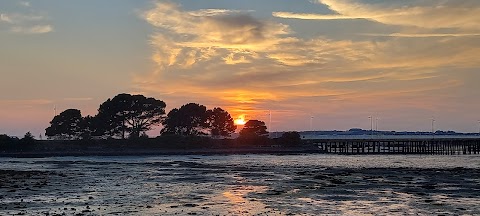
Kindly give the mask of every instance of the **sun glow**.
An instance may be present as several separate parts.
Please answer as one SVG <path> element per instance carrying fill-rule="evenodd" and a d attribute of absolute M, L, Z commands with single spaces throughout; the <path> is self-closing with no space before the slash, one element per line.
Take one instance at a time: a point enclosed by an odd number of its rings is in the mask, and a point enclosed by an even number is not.
<path fill-rule="evenodd" d="M 234 123 L 237 125 L 244 125 L 246 123 L 245 118 L 245 116 L 243 115 L 234 120 Z"/>

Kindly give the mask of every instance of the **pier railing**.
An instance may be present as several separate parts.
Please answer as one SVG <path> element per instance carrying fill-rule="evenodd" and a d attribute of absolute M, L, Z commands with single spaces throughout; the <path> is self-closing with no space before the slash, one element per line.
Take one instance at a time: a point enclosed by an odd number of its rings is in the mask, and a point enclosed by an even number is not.
<path fill-rule="evenodd" d="M 480 154 L 480 138 L 473 138 L 471 139 L 354 139 L 311 139 L 306 141 L 312 144 L 318 146 L 318 148 L 326 153 L 349 154 L 421 154 L 444 155 Z"/>

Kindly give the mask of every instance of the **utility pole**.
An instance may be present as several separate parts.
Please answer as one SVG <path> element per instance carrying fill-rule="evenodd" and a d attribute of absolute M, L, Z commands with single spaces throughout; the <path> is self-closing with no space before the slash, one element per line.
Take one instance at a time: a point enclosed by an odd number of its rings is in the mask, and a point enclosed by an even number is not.
<path fill-rule="evenodd" d="M 370 132 L 372 133 L 370 133 L 373 138 L 373 118 L 374 117 L 370 116 L 367 118 L 370 120 L 370 124 L 371 128 L 370 126 Z"/>
<path fill-rule="evenodd" d="M 432 137 L 434 140 L 435 136 L 435 120 L 432 116 L 431 127 L 432 125 Z"/>
<path fill-rule="evenodd" d="M 274 131 L 272 129 L 272 114 L 270 109 L 269 112 L 269 123 L 270 131 Z"/>
<path fill-rule="evenodd" d="M 271 110 L 268 111 L 269 119 L 269 130 L 273 135 L 272 122 L 272 117 Z"/>

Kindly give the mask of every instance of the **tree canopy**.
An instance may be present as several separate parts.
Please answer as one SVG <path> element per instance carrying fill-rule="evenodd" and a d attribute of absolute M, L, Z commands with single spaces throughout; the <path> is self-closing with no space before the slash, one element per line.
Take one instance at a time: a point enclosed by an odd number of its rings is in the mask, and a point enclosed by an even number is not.
<path fill-rule="evenodd" d="M 163 134 L 174 134 L 187 136 L 196 135 L 200 135 L 205 134 L 207 127 L 208 129 L 207 116 L 207 110 L 205 106 L 199 104 L 193 103 L 189 103 L 182 106 L 178 109 L 176 108 L 171 110 L 168 114 L 166 118 L 162 123 L 164 127 L 161 132 Z"/>
<path fill-rule="evenodd" d="M 176 135 L 187 136 L 210 135 L 214 137 L 227 137 L 236 130 L 236 126 L 230 114 L 221 108 L 216 107 L 211 110 L 207 110 L 206 106 L 195 103 L 189 103 L 178 108 L 172 109 L 165 117 L 165 109 L 166 105 L 163 101 L 152 98 L 148 98 L 142 95 L 132 95 L 123 93 L 108 99 L 99 106 L 98 114 L 94 116 L 88 116 L 82 117 L 80 110 L 72 109 L 66 110 L 54 117 L 45 133 L 49 138 L 60 139 L 89 139 L 93 137 L 100 138 L 104 138 L 108 137 L 125 139 L 127 135 L 131 138 L 148 137 L 145 132 L 152 129 L 155 126 L 162 124 L 164 128 L 160 131 L 162 135 L 172 134 Z"/>
<path fill-rule="evenodd" d="M 112 99 L 109 99 L 100 105 L 96 118 L 101 122 L 100 127 L 103 133 L 113 136 L 118 136 L 125 138 L 126 132 L 132 137 L 139 137 L 141 133 L 152 129 L 152 127 L 161 123 L 164 118 L 166 104 L 162 101 L 154 98 L 148 98 L 142 95 L 132 95 L 123 93 L 116 96 Z"/>
<path fill-rule="evenodd" d="M 51 138 L 70 139 L 76 139 L 81 135 L 82 131 L 81 125 L 83 120 L 80 110 L 74 109 L 68 109 L 55 116 L 50 123 L 51 124 L 46 130 L 45 135 Z"/>
<path fill-rule="evenodd" d="M 228 112 L 218 107 L 214 108 L 213 110 L 209 110 L 203 105 L 195 103 L 189 103 L 178 108 L 172 109 L 168 114 L 166 118 L 162 123 L 164 127 L 161 131 L 162 135 L 171 134 L 186 136 L 208 135 L 208 131 L 213 137 L 224 136 L 228 136 L 235 131 L 236 127 L 232 118 Z"/>
<path fill-rule="evenodd" d="M 226 111 L 218 107 L 217 107 L 212 110 L 208 110 L 207 113 L 208 118 L 208 122 L 210 129 L 211 134 L 213 137 L 222 136 L 228 136 L 235 131 L 237 127 L 236 126 L 233 119 L 230 114 Z"/>
<path fill-rule="evenodd" d="M 101 127 L 102 124 L 101 123 L 99 120 L 99 118 L 92 116 L 85 116 L 83 119 L 83 120 L 80 125 L 81 131 L 80 135 L 82 139 L 90 139 L 94 136 L 104 136 L 103 130 Z"/>
<path fill-rule="evenodd" d="M 248 120 L 250 121 L 246 122 L 243 128 L 240 132 L 240 137 L 245 138 L 265 137 L 266 136 L 268 135 L 267 128 L 265 124 L 265 122 L 258 120 Z"/>

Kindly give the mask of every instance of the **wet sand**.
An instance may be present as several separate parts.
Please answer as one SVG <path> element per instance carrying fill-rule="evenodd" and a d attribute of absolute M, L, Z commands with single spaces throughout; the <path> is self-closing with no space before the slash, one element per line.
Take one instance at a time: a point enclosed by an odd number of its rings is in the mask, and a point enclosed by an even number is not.
<path fill-rule="evenodd" d="M 330 215 L 334 214 L 357 215 L 480 215 L 480 168 L 414 168 L 402 167 L 380 168 L 364 168 L 326 167 L 313 164 L 286 164 L 274 165 L 260 161 L 253 163 L 247 161 L 243 163 L 227 161 L 211 162 L 200 156 L 193 156 L 187 161 L 173 160 L 151 161 L 144 159 L 137 161 L 77 159 L 65 160 L 9 161 L 14 169 L 0 169 L 0 215 L 177 215 Z M 240 160 L 262 160 L 253 156 L 240 158 Z"/>

